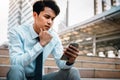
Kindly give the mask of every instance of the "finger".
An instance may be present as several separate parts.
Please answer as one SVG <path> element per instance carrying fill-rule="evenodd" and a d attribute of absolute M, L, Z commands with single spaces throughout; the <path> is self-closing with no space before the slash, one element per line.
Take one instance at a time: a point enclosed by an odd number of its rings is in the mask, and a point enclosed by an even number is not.
<path fill-rule="evenodd" d="M 67 48 L 67 51 L 71 52 L 71 53 L 76 55 L 77 57 L 79 52 L 80 51 L 76 51 L 70 48 Z"/>
<path fill-rule="evenodd" d="M 78 52 L 80 51 L 75 47 L 71 45 L 68 47 L 70 48 Z"/>
<path fill-rule="evenodd" d="M 63 51 L 64 52 L 68 51 L 67 50 L 66 47 Z"/>
<path fill-rule="evenodd" d="M 41 27 L 40 29 L 40 33 L 44 32 L 43 31 Z"/>
<path fill-rule="evenodd" d="M 76 58 L 78 56 L 76 55 L 75 55 L 68 51 L 64 52 L 66 56 Z"/>
<path fill-rule="evenodd" d="M 40 29 L 39 36 L 40 37 L 41 36 L 43 31 L 42 30 L 40 27 L 39 31 Z"/>

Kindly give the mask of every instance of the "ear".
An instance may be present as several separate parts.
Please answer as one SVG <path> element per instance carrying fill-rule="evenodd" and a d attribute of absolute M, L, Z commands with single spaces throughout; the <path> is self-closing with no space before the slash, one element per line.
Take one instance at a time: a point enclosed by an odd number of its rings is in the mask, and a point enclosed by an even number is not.
<path fill-rule="evenodd" d="M 36 18 L 38 16 L 36 12 L 33 12 L 33 17 Z"/>

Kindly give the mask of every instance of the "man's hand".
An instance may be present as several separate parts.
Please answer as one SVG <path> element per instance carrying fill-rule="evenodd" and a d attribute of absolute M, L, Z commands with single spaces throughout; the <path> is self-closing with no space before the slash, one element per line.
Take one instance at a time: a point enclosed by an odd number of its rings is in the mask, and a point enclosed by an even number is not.
<path fill-rule="evenodd" d="M 40 43 L 43 47 L 49 43 L 51 41 L 52 37 L 48 32 L 48 31 L 40 29 L 39 37 L 40 39 Z"/>
<path fill-rule="evenodd" d="M 71 45 L 70 45 L 64 50 L 64 54 L 63 55 L 67 56 L 68 60 L 67 62 L 72 63 L 74 63 L 76 58 L 77 58 L 78 54 L 79 54 L 79 50 L 75 47 Z"/>

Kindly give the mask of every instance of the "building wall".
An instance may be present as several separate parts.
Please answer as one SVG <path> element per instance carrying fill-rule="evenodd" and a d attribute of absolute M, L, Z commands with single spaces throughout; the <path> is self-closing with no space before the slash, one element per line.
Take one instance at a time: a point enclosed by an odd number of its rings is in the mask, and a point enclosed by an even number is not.
<path fill-rule="evenodd" d="M 107 11 L 116 6 L 119 6 L 120 4 L 120 0 L 86 0 L 82 1 L 78 0 L 66 0 L 69 2 L 66 2 L 67 6 L 66 11 L 66 15 L 64 21 L 59 24 L 59 32 L 61 32 L 68 28 L 75 26 L 95 16 L 96 15 L 98 15 L 106 11 Z M 65 27 L 60 27 L 63 26 Z"/>
<path fill-rule="evenodd" d="M 90 18 L 91 19 L 84 21 L 86 22 L 82 22 L 76 25 L 66 27 L 68 28 L 64 30 L 59 33 L 60 35 L 61 40 L 64 46 L 66 46 L 71 42 L 75 42 L 79 44 L 80 44 L 80 45 L 79 49 L 83 52 L 81 53 L 95 53 L 96 56 L 100 51 L 104 51 L 104 54 L 108 53 L 109 50 L 113 50 L 115 54 L 115 56 L 120 48 L 118 45 L 119 45 L 119 41 L 120 37 L 117 36 L 119 33 L 120 35 L 119 24 L 118 22 L 120 18 L 119 17 L 119 12 L 117 17 L 110 17 L 107 19 L 104 18 L 105 14 L 104 16 L 103 14 L 111 11 L 116 10 L 119 8 L 120 10 L 120 6 L 119 2 L 120 0 L 94 0 L 95 6 L 94 5 L 94 10 L 96 11 L 94 15 L 94 17 Z M 97 16 L 101 16 L 99 15 L 103 15 L 101 18 L 101 19 Z M 92 38 L 94 37 L 98 37 L 96 39 Z M 93 18 L 96 18 L 96 20 L 93 20 Z M 87 40 L 88 38 L 90 39 L 91 37 L 91 40 Z M 118 30 L 118 33 L 115 33 L 113 32 L 117 32 Z M 116 36 L 119 38 L 114 38 Z M 107 35 L 108 36 L 103 36 L 103 35 Z M 107 17 L 108 15 L 108 14 L 106 15 Z M 115 47 L 116 45 L 117 47 L 117 48 Z M 119 11 L 115 11 L 117 12 Z M 101 35 L 101 39 L 100 37 Z M 113 19 L 115 20 L 112 20 Z M 91 21 L 92 20 L 94 21 Z M 114 29 L 115 28 L 117 29 Z M 108 31 L 105 31 L 106 30 Z M 114 31 L 115 30 L 117 31 Z"/>
<path fill-rule="evenodd" d="M 8 16 L 9 20 L 8 18 L 8 24 L 9 28 L 16 26 L 18 26 L 22 24 L 28 23 L 29 24 L 33 24 L 31 23 L 33 19 L 32 18 L 32 4 L 34 0 L 10 0 L 9 3 L 9 18 Z"/>
<path fill-rule="evenodd" d="M 20 0 L 15 0 L 17 1 L 13 0 L 10 0 L 9 3 L 9 10 L 8 23 L 9 28 L 15 26 L 19 25 L 20 24 L 19 19 L 20 21 L 20 14 L 21 16 L 20 11 L 20 4 L 21 6 Z"/>

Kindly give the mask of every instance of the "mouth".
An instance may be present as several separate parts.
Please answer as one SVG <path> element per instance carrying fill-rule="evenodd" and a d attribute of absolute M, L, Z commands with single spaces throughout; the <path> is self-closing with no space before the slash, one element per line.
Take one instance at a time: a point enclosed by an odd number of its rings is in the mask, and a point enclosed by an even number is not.
<path fill-rule="evenodd" d="M 45 26 L 45 29 L 48 30 L 50 29 L 50 26 Z"/>

